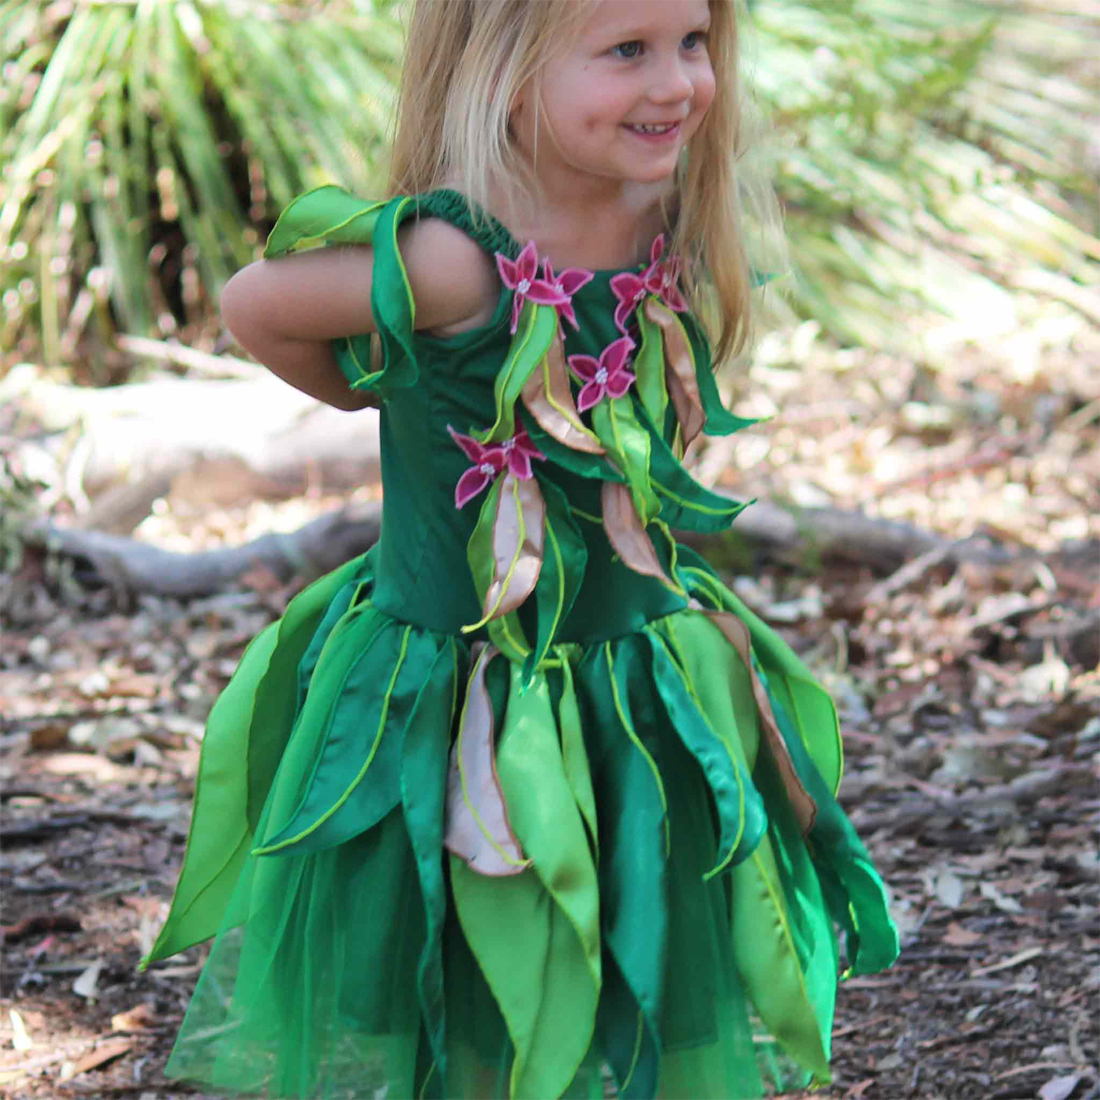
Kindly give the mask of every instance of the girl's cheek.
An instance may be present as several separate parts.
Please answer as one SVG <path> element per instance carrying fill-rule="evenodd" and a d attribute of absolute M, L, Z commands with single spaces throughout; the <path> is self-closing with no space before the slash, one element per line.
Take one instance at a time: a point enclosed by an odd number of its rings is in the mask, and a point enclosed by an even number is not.
<path fill-rule="evenodd" d="M 705 74 L 702 74 L 696 82 L 694 98 L 694 104 L 701 118 L 711 106 L 715 97 L 716 83 L 713 71 L 708 68 Z"/>

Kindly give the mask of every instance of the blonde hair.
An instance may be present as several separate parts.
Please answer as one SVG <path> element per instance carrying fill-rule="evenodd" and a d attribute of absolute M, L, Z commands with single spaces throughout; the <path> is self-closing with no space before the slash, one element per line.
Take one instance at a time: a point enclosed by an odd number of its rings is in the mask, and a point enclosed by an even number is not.
<path fill-rule="evenodd" d="M 507 179 L 537 195 L 537 181 L 509 138 L 509 115 L 516 95 L 531 80 L 537 90 L 540 71 L 583 25 L 595 0 L 417 0 L 409 27 L 390 174 L 390 195 L 418 193 L 455 183 L 469 201 L 488 209 L 491 182 Z M 716 78 L 715 98 L 684 159 L 671 206 L 669 247 L 684 259 L 684 288 L 693 310 L 703 319 L 716 313 L 718 322 L 711 324 L 716 363 L 743 348 L 750 333 L 751 274 L 745 246 L 746 211 L 752 211 L 755 228 L 773 238 L 779 215 L 771 189 L 749 171 L 744 159 L 750 101 L 741 93 L 738 0 L 709 0 L 712 22 L 707 44 Z"/>

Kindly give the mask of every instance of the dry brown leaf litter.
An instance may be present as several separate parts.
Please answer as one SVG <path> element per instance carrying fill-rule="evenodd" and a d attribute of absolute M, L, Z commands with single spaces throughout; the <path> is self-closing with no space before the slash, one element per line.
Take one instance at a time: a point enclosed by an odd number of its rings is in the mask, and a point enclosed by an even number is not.
<path fill-rule="evenodd" d="M 1004 562 L 927 565 L 902 584 L 850 569 L 753 566 L 735 582 L 743 597 L 775 623 L 823 676 L 838 700 L 847 735 L 848 763 L 842 798 L 893 889 L 905 952 L 892 972 L 849 980 L 841 989 L 835 1033 L 836 1084 L 813 1095 L 841 1100 L 912 1097 L 1071 1100 L 1100 1097 L 1096 1012 L 1100 994 L 1100 865 L 1098 861 L 1100 716 L 1098 552 L 1100 405 L 1100 336 L 1059 311 L 1036 309 L 1039 320 L 993 347 L 959 346 L 935 366 L 828 348 L 807 327 L 765 343 L 751 377 L 735 386 L 739 412 L 776 418 L 701 452 L 702 470 L 741 494 L 847 507 L 912 522 L 954 539 L 984 532 L 1009 551 Z M 0 918 L 6 936 L 0 1024 L 0 1093 L 18 1098 L 199 1095 L 161 1081 L 163 1063 L 204 954 L 197 948 L 141 976 L 134 969 L 162 917 L 182 852 L 203 719 L 247 642 L 293 594 L 259 575 L 247 589 L 185 604 L 143 596 L 123 614 L 110 596 L 49 575 L 49 564 L 30 558 L 9 585 L 0 673 L 0 749 L 5 841 Z M 206 512 L 181 497 L 164 501 L 138 535 L 178 548 L 246 540 L 277 522 L 292 526 L 334 504 L 321 492 L 310 501 L 230 503 Z"/>

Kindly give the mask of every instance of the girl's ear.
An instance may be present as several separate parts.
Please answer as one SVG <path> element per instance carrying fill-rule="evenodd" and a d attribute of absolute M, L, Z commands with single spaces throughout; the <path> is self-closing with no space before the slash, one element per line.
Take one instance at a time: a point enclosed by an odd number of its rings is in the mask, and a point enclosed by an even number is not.
<path fill-rule="evenodd" d="M 515 93 L 509 106 L 509 122 L 511 124 L 516 115 L 526 110 L 531 98 L 531 80 L 527 80 Z"/>
<path fill-rule="evenodd" d="M 533 85 L 533 80 L 529 79 L 515 93 L 509 105 L 508 118 L 508 134 L 514 140 L 518 133 L 528 130 L 527 120 L 530 114 L 535 95 Z"/>

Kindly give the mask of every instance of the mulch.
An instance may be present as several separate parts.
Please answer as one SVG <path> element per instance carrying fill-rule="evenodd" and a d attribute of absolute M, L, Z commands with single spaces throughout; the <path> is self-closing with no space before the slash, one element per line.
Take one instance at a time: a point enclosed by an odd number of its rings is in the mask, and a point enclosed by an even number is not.
<path fill-rule="evenodd" d="M 742 496 L 834 505 L 916 524 L 953 540 L 983 536 L 1004 551 L 988 559 L 934 558 L 889 577 L 807 556 L 796 562 L 753 561 L 735 541 L 722 548 L 727 576 L 741 596 L 787 636 L 837 698 L 846 735 L 847 768 L 840 795 L 892 890 L 904 951 L 892 971 L 842 983 L 834 1031 L 835 1081 L 812 1095 L 830 1100 L 964 1099 L 1099 1100 L 1100 868 L 1097 830 L 1100 825 L 1100 496 L 1094 466 L 1100 435 L 1100 333 L 1079 326 L 1070 333 L 1041 301 L 1029 315 L 1036 342 L 962 348 L 947 367 L 819 347 L 804 328 L 784 343 L 765 342 L 750 378 L 732 389 L 742 416 L 783 414 L 701 454 L 700 469 Z M 136 967 L 163 917 L 183 852 L 203 720 L 248 640 L 284 606 L 293 589 L 258 570 L 242 590 L 187 602 L 87 589 L 63 562 L 30 553 L 16 572 L 1 577 L 4 636 L 0 657 L 0 738 L 4 855 L 0 876 L 4 966 L 0 981 L 0 1094 L 23 1100 L 87 1096 L 165 1100 L 202 1095 L 163 1081 L 163 1065 L 204 956 L 199 947 L 141 974 Z M 154 540 L 208 546 L 278 524 L 277 506 L 220 510 L 207 531 L 170 495 L 136 534 Z"/>

